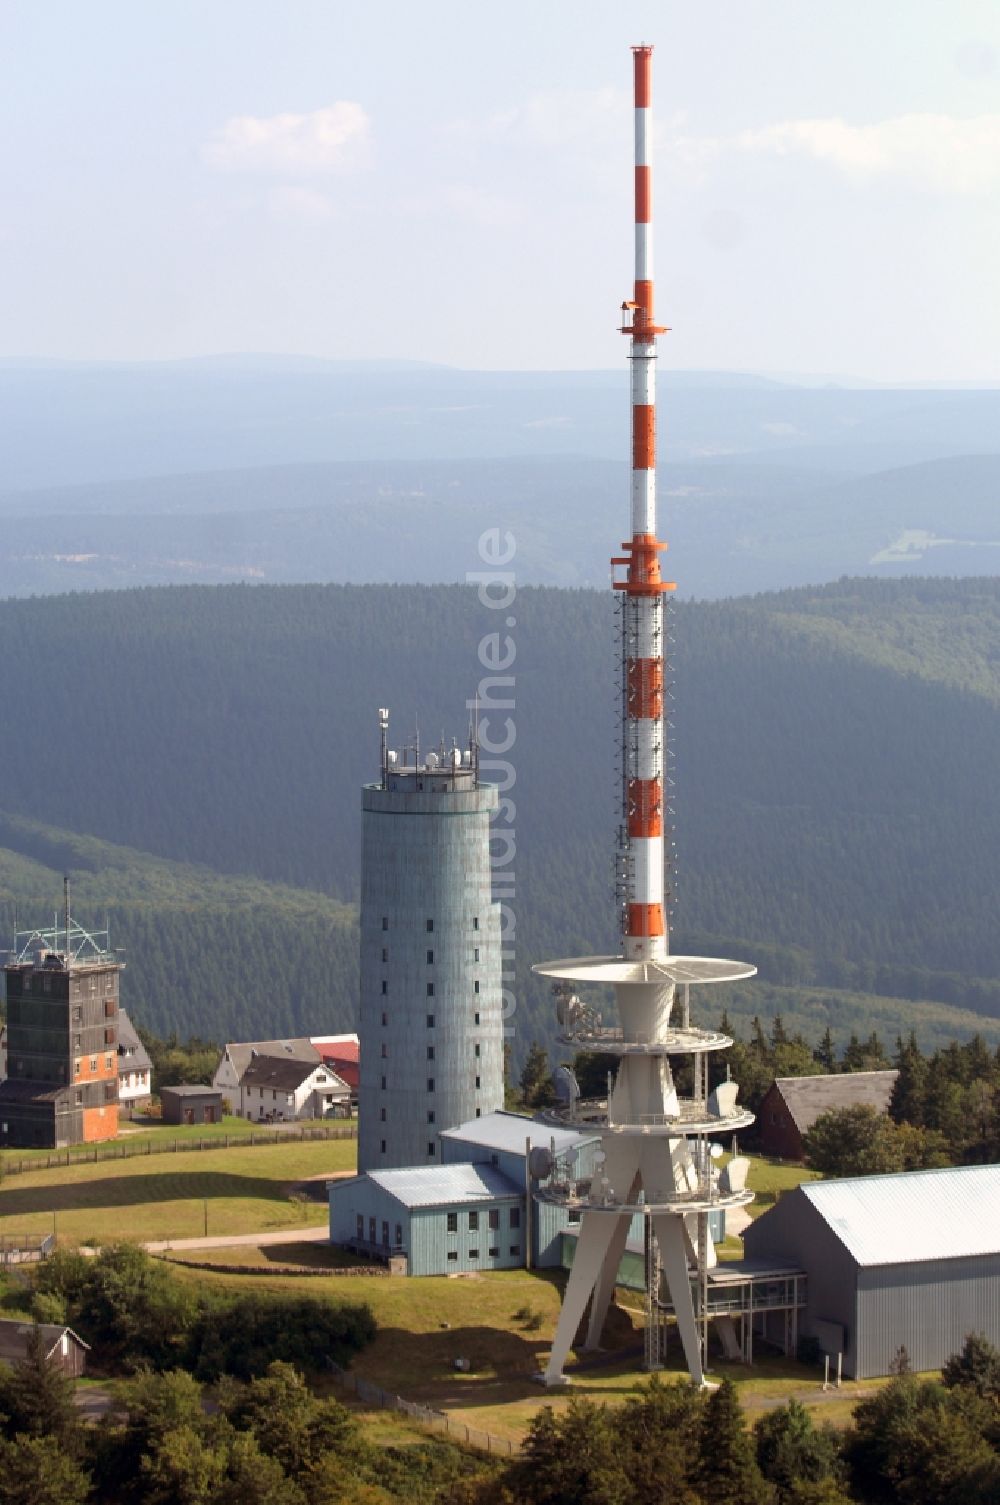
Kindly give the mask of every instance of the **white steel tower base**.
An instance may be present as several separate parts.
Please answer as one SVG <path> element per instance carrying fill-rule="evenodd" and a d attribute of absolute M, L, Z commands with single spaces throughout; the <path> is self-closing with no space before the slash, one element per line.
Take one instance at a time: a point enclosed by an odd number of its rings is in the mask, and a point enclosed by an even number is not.
<path fill-rule="evenodd" d="M 656 1242 L 659 1268 L 669 1293 L 689 1372 L 695 1383 L 704 1384 L 707 1318 L 702 1286 L 717 1258 L 708 1225 L 709 1212 L 745 1205 L 753 1199 L 741 1181 L 746 1162 L 736 1161 L 720 1173 L 714 1164 L 712 1137 L 730 1135 L 753 1122 L 753 1116 L 737 1105 L 738 1086 L 728 1080 L 708 1091 L 708 1055 L 732 1045 L 730 1037 L 690 1025 L 689 987 L 752 977 L 754 966 L 726 960 L 665 956 L 644 962 L 605 957 L 544 963 L 533 970 L 556 980 L 563 1042 L 576 1048 L 619 1056 L 620 1063 L 601 1128 L 602 1158 L 590 1182 L 574 1182 L 570 1171 L 557 1169 L 538 1194 L 580 1212 L 580 1233 L 548 1365 L 541 1379 L 549 1385 L 566 1383 L 563 1367 L 590 1302 L 585 1348 L 598 1348 L 633 1218 L 639 1214 Z M 571 983 L 613 983 L 622 1027 L 609 1030 L 566 984 Z M 691 1097 L 678 1097 L 670 1058 L 689 1060 L 693 1079 Z M 648 1298 L 657 1306 L 660 1291 L 649 1291 Z"/>

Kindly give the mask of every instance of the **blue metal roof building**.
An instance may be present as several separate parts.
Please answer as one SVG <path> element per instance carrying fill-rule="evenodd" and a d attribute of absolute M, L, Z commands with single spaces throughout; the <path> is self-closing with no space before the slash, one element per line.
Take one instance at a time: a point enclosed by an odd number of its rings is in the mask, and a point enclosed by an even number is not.
<path fill-rule="evenodd" d="M 788 1257 L 808 1273 L 804 1331 L 816 1335 L 826 1353 L 842 1353 L 845 1373 L 859 1379 L 890 1373 L 900 1348 L 904 1346 L 913 1370 L 936 1369 L 961 1348 L 968 1332 L 983 1332 L 993 1343 L 1000 1344 L 1000 1165 L 987 1165 L 808 1183 L 786 1194 L 748 1229 L 743 1239 L 748 1257 Z"/>
<path fill-rule="evenodd" d="M 330 1184 L 330 1241 L 382 1258 L 398 1252 L 407 1255 L 407 1272 L 413 1276 L 515 1268 L 524 1266 L 525 1198 L 523 1190 L 494 1166 L 465 1163 L 380 1171 Z"/>

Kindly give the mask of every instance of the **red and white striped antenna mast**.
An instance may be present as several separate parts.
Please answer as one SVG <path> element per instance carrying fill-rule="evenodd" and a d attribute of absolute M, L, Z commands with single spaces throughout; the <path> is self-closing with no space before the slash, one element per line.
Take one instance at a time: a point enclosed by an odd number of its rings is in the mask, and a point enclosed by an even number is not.
<path fill-rule="evenodd" d="M 606 1099 L 569 1103 L 572 1122 L 586 1122 L 600 1133 L 601 1149 L 590 1170 L 577 1164 L 578 1148 L 562 1163 L 538 1165 L 531 1195 L 540 1202 L 573 1207 L 579 1219 L 577 1246 L 543 1380 L 548 1386 L 564 1383 L 563 1366 L 589 1305 L 585 1347 L 597 1348 L 634 1220 L 642 1219 L 647 1257 L 646 1364 L 653 1369 L 663 1364 L 663 1284 L 665 1280 L 689 1372 L 695 1383 L 704 1383 L 709 1327 L 708 1273 L 717 1260 L 709 1215 L 753 1200 L 745 1185 L 749 1162 L 738 1154 L 720 1172 L 721 1145 L 754 1119 L 738 1102 L 739 1085 L 728 1078 L 710 1091 L 709 1057 L 732 1046 L 730 1036 L 692 1022 L 690 989 L 753 977 L 754 965 L 736 961 L 670 953 L 665 875 L 665 595 L 676 587 L 662 578 L 656 515 L 656 338 L 666 330 L 655 322 L 652 222 L 651 46 L 633 47 L 635 91 L 635 278 L 633 296 L 623 306 L 622 332 L 630 337 L 632 419 L 631 534 L 612 564 L 625 572 L 612 583 L 621 592 L 623 707 L 621 955 L 558 959 L 535 965 L 535 973 L 552 979 L 563 1045 L 615 1056 L 620 1062 Z M 576 984 L 614 988 L 618 1025 L 610 1025 L 576 994 Z M 684 1074 L 675 1080 L 673 1058 L 685 1062 Z"/>
<path fill-rule="evenodd" d="M 624 954 L 627 959 L 651 960 L 669 953 L 664 838 L 665 733 L 664 728 L 664 595 L 676 586 L 662 579 L 659 555 L 667 546 L 656 537 L 656 339 L 667 330 L 655 322 L 654 303 L 652 196 L 652 46 L 634 46 L 635 190 L 635 275 L 633 297 L 624 303 L 622 332 L 630 337 L 632 419 L 631 536 L 612 565 L 627 567 L 625 577 L 613 583 L 624 595 L 623 616 L 624 702 L 623 729 L 623 828 L 625 833 L 624 896 L 622 907 Z"/>

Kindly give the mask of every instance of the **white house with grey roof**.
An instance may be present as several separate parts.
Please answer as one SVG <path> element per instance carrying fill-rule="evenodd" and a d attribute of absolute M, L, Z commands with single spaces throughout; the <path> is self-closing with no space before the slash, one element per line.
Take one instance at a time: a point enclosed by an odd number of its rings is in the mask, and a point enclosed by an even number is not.
<path fill-rule="evenodd" d="M 900 1348 L 905 1347 L 912 1370 L 935 1370 L 961 1348 L 967 1333 L 978 1332 L 1000 1346 L 1000 1165 L 985 1165 L 806 1183 L 782 1195 L 776 1206 L 755 1221 L 743 1236 L 749 1258 L 780 1259 L 806 1273 L 806 1304 L 799 1330 L 814 1336 L 830 1355 L 843 1354 L 844 1373 L 859 1380 L 891 1373 Z"/>
<path fill-rule="evenodd" d="M 255 1121 L 282 1121 L 325 1117 L 349 1111 L 350 1087 L 321 1060 L 255 1055 L 243 1071 L 240 1084 L 240 1115 Z"/>

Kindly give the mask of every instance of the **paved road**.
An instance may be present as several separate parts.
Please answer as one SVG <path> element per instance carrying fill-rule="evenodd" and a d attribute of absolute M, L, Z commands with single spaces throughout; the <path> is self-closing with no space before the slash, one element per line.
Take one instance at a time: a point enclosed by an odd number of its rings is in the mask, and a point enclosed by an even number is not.
<path fill-rule="evenodd" d="M 146 1242 L 142 1246 L 147 1252 L 156 1253 L 248 1246 L 262 1246 L 288 1243 L 311 1242 L 328 1242 L 329 1230 L 327 1223 L 303 1228 L 225 1236 L 221 1235 L 161 1241 Z"/>

